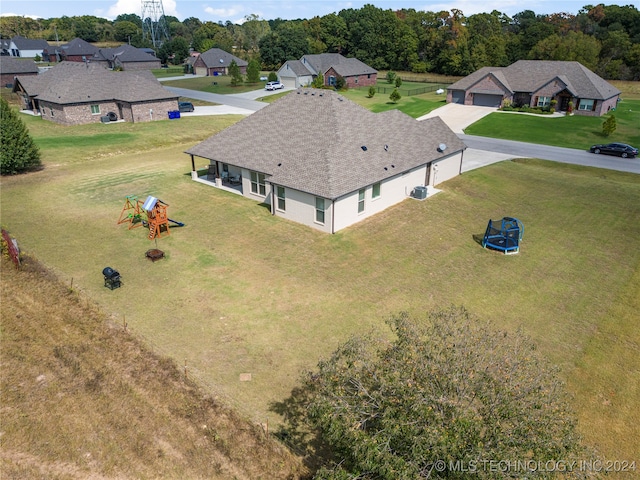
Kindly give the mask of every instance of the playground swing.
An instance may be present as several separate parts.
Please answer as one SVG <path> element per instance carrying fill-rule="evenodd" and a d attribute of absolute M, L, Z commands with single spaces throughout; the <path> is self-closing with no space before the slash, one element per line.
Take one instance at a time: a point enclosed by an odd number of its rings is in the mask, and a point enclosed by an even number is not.
<path fill-rule="evenodd" d="M 129 223 L 129 229 L 135 228 L 139 226 L 146 226 L 148 229 L 148 238 L 151 240 L 170 235 L 169 223 L 171 223 L 178 227 L 184 226 L 184 223 L 173 220 L 168 218 L 167 211 L 168 204 L 152 196 L 148 196 L 144 203 L 134 195 L 126 196 L 125 204 L 119 217 L 118 224 Z"/>
<path fill-rule="evenodd" d="M 519 251 L 519 245 L 523 238 L 524 227 L 521 221 L 515 218 L 509 217 L 505 217 L 497 221 L 489 220 L 483 239 L 482 244 L 482 248 L 489 248 L 501 251 L 505 254 L 517 254 Z"/>

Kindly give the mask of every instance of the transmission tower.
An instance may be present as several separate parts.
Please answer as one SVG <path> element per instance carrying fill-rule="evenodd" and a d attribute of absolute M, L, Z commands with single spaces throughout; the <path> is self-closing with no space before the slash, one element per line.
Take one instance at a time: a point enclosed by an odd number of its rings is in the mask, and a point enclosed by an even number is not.
<path fill-rule="evenodd" d="M 143 39 L 150 39 L 154 48 L 159 48 L 165 41 L 169 41 L 169 35 L 163 7 L 162 0 L 142 0 Z"/>

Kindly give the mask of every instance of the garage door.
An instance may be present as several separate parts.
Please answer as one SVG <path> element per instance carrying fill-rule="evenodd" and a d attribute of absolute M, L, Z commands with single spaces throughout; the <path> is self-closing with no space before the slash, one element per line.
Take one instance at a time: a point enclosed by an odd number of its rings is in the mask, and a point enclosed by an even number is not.
<path fill-rule="evenodd" d="M 295 78 L 289 77 L 281 77 L 281 79 L 280 80 L 283 85 L 288 88 L 295 88 L 296 86 Z"/>
<path fill-rule="evenodd" d="M 502 95 L 498 95 L 482 94 L 476 93 L 473 97 L 473 105 L 479 106 L 496 107 L 500 107 L 502 99 Z"/>
<path fill-rule="evenodd" d="M 464 104 L 465 91 L 455 90 L 453 91 L 452 92 L 452 103 Z"/>

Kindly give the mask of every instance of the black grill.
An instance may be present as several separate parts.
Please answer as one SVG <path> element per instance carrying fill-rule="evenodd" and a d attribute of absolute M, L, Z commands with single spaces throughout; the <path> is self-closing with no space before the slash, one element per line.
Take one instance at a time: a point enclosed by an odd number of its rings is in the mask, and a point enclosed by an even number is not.
<path fill-rule="evenodd" d="M 121 277 L 119 272 L 110 267 L 105 267 L 102 272 L 104 277 L 104 286 L 109 288 L 112 290 L 120 287 L 122 282 Z"/>

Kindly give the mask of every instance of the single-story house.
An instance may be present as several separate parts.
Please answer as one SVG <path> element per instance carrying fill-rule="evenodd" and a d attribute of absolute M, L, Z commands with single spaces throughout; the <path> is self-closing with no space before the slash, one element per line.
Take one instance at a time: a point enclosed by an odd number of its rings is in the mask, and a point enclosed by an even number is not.
<path fill-rule="evenodd" d="M 44 50 L 50 46 L 47 41 L 43 39 L 29 39 L 18 35 L 13 37 L 10 39 L 3 39 L 1 43 L 1 55 L 6 56 L 26 58 L 34 58 L 37 56 L 43 57 Z"/>
<path fill-rule="evenodd" d="M 371 86 L 377 83 L 377 71 L 355 58 L 347 58 L 337 53 L 324 53 L 322 54 L 305 55 L 299 60 L 290 60 L 284 63 L 277 73 L 279 80 L 287 87 L 292 87 L 296 88 L 309 85 L 317 75 L 323 74 L 325 86 L 336 86 L 337 76 L 343 77 L 348 87 Z"/>
<path fill-rule="evenodd" d="M 34 76 L 38 75 L 39 69 L 35 62 L 31 59 L 24 59 L 4 56 L 0 56 L 0 84 L 2 87 L 12 85 L 8 88 L 13 88 L 14 80 L 16 76 Z"/>
<path fill-rule="evenodd" d="M 556 61 L 520 60 L 507 67 L 484 67 L 451 85 L 447 89 L 447 103 L 499 107 L 508 102 L 517 107 L 525 105 L 547 107 L 555 100 L 556 111 L 567 111 L 572 101 L 574 113 L 591 116 L 601 116 L 616 107 L 621 91 L 578 62 L 572 61 Z"/>
<path fill-rule="evenodd" d="M 91 62 L 97 62 L 110 69 L 119 68 L 125 70 L 148 70 L 161 68 L 161 64 L 160 59 L 144 51 L 143 49 L 137 48 L 127 44 L 114 48 L 100 48 L 90 59 Z"/>
<path fill-rule="evenodd" d="M 463 152 L 466 146 L 439 117 L 418 121 L 396 109 L 375 114 L 331 90 L 298 89 L 189 149 L 193 179 L 217 188 L 232 189 L 248 198 L 269 205 L 272 214 L 330 233 L 334 233 L 382 211 L 420 191 L 426 196 L 436 185 L 460 174 Z M 196 157 L 206 159 L 208 171 L 201 179 L 196 166 Z M 278 128 L 264 128 L 275 124 Z M 314 126 L 309 127 L 309 118 Z"/>
<path fill-rule="evenodd" d="M 40 114 L 42 118 L 64 125 L 73 125 L 102 122 L 110 116 L 117 120 L 123 120 L 129 122 L 142 122 L 169 119 L 169 112 L 178 111 L 178 96 L 163 87 L 150 71 L 113 71 L 93 63 L 61 62 L 49 70 L 37 76 L 17 77 L 12 91 L 23 97 L 23 108 Z"/>
<path fill-rule="evenodd" d="M 229 74 L 229 67 L 234 59 L 238 66 L 241 74 L 246 74 L 248 62 L 218 48 L 212 48 L 197 56 L 197 57 L 193 63 L 193 70 L 196 75 L 204 75 L 208 76 L 221 75 L 225 75 Z"/>
<path fill-rule="evenodd" d="M 50 46 L 44 50 L 43 55 L 44 60 L 50 62 L 60 62 L 64 61 L 73 62 L 85 62 L 90 60 L 94 55 L 98 53 L 99 48 L 91 44 L 80 38 L 76 38 L 67 43 L 59 46 Z"/>

